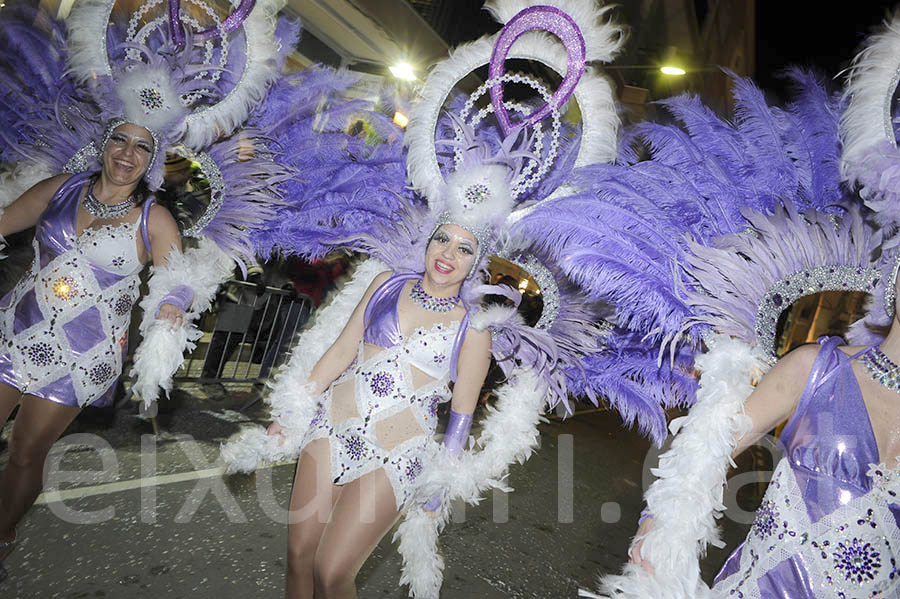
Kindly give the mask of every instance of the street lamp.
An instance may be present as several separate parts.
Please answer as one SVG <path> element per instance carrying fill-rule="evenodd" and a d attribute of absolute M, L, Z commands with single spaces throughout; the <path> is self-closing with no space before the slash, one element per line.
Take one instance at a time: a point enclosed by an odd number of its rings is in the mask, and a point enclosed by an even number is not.
<path fill-rule="evenodd" d="M 686 74 L 686 72 L 683 68 L 671 65 L 665 65 L 660 68 L 660 70 L 663 74 L 671 76 L 682 76 Z"/>
<path fill-rule="evenodd" d="M 399 79 L 406 81 L 415 81 L 417 78 L 413 68 L 408 62 L 402 62 L 389 67 L 391 74 Z"/>

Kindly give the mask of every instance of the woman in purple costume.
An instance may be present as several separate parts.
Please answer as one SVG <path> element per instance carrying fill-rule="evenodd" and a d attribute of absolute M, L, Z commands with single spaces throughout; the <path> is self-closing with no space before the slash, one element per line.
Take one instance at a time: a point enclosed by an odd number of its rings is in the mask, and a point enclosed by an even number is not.
<path fill-rule="evenodd" d="M 418 475 L 427 467 L 425 450 L 435 431 L 437 404 L 451 400 L 451 415 L 444 446 L 460 449 L 467 439 L 473 413 L 490 364 L 490 332 L 468 329 L 468 310 L 458 296 L 479 255 L 479 239 L 462 225 L 446 222 L 438 227 L 427 245 L 423 275 L 381 273 L 374 279 L 333 345 L 316 364 L 309 378 L 312 394 L 322 394 L 313 422 L 304 436 L 291 498 L 291 510 L 300 516 L 289 524 L 287 597 L 356 597 L 354 577 L 378 543 L 396 521 L 413 492 Z M 273 422 L 269 434 L 280 434 L 281 426 Z M 454 379 L 452 395 L 448 385 Z"/>
<path fill-rule="evenodd" d="M 896 465 L 900 454 L 900 405 L 897 380 L 882 376 L 900 361 L 900 327 L 895 316 L 890 332 L 879 347 L 847 347 L 837 338 L 822 338 L 818 345 L 804 345 L 780 359 L 747 400 L 746 409 L 754 428 L 740 439 L 733 455 L 738 455 L 787 418 L 781 438 L 786 453 L 777 468 L 745 542 L 730 557 L 716 578 L 713 597 L 811 598 L 816 597 L 896 597 L 900 582 L 897 563 L 900 552 L 900 501 L 897 497 Z M 652 571 L 652 564 L 641 558 L 641 541 L 631 546 L 630 560 Z M 640 539 L 652 530 L 654 521 L 651 516 L 641 523 L 636 537 Z"/>
<path fill-rule="evenodd" d="M 34 262 L 18 284 L 0 302 L 0 422 L 5 423 L 16 406 L 21 404 L 12 432 L 7 466 L 0 480 L 0 563 L 13 551 L 17 524 L 41 491 L 44 462 L 51 447 L 85 405 L 108 406 L 120 374 L 132 307 L 139 294 L 139 274 L 147 263 L 163 264 L 171 248 L 181 248 L 180 234 L 172 215 L 145 195 L 142 180 L 157 153 L 154 137 L 146 128 L 123 121 L 109 130 L 103 149 L 100 174 L 84 173 L 51 177 L 33 186 L 1 214 L 0 235 L 9 235 L 36 225 Z M 180 326 L 185 310 L 174 301 L 160 304 L 158 317 Z"/>

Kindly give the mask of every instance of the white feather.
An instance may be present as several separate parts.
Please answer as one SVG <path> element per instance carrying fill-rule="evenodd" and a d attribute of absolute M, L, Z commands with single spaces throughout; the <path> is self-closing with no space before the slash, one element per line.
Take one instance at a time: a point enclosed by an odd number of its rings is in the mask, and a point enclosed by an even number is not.
<path fill-rule="evenodd" d="M 182 118 L 186 111 L 182 103 L 181 98 L 172 82 L 172 73 L 166 68 L 145 67 L 133 69 L 119 76 L 116 86 L 116 93 L 122 103 L 124 119 L 158 133 L 167 131 L 171 124 Z M 149 109 L 143 104 L 142 95 L 149 89 L 156 93 L 161 104 L 159 108 Z"/>
<path fill-rule="evenodd" d="M 437 599 L 442 581 L 443 560 L 438 552 L 437 538 L 450 517 L 450 502 L 459 498 L 469 504 L 478 504 L 485 492 L 492 488 L 511 491 L 506 482 L 509 466 L 513 463 L 524 463 L 538 446 L 540 437 L 537 425 L 541 422 L 546 400 L 546 385 L 532 371 L 516 370 L 510 381 L 499 390 L 495 408 L 488 408 L 488 416 L 482 421 L 482 432 L 476 444 L 482 448 L 465 451 L 459 456 L 450 456 L 441 446 L 434 444 L 428 461 L 429 467 L 423 475 L 412 504 L 421 505 L 436 493 L 444 493 L 447 499 L 436 513 L 425 512 L 421 507 L 410 508 L 394 536 L 403 560 L 401 583 L 409 586 L 410 596 L 419 599 Z"/>
<path fill-rule="evenodd" d="M 276 376 L 265 401 L 271 405 L 273 418 L 284 427 L 283 443 L 278 437 L 265 435 L 265 430 L 259 427 L 248 428 L 222 446 L 222 455 L 228 465 L 229 472 L 248 472 L 254 470 L 262 460 L 274 462 L 298 456 L 299 445 L 313 417 L 318 398 L 309 392 L 308 377 L 315 364 L 337 338 L 350 315 L 362 298 L 375 276 L 389 269 L 381 262 L 370 259 L 360 265 L 351 279 L 331 301 L 328 305 L 316 311 L 313 324 L 300 335 L 288 363 Z"/>
<path fill-rule="evenodd" d="M 69 69 L 78 81 L 87 81 L 99 76 L 111 76 L 112 72 L 108 57 L 106 44 L 108 20 L 116 0 L 79 0 L 74 5 L 66 21 L 68 35 L 67 39 L 68 61 Z"/>
<path fill-rule="evenodd" d="M 584 37 L 588 61 L 597 61 L 610 62 L 625 42 L 625 31 L 623 27 L 612 22 L 605 14 L 613 8 L 613 5 L 604 5 L 594 0 L 527 0 L 490 0 L 484 3 L 484 9 L 490 12 L 498 23 L 505 24 L 521 11 L 538 4 L 552 6 L 568 14 L 576 23 Z"/>
<path fill-rule="evenodd" d="M 845 98 L 849 98 L 849 103 L 840 120 L 839 131 L 842 147 L 841 175 L 846 179 L 854 180 L 854 168 L 864 167 L 870 150 L 886 141 L 895 143 L 891 116 L 892 96 L 897 82 L 895 78 L 900 60 L 900 13 L 897 13 L 881 33 L 871 36 L 865 49 L 856 56 L 849 71 L 845 91 Z"/>
<path fill-rule="evenodd" d="M 244 123 L 250 112 L 265 98 L 269 85 L 281 75 L 276 59 L 281 45 L 275 34 L 278 13 L 285 5 L 287 0 L 259 0 L 251 13 L 242 25 L 245 34 L 247 54 L 246 64 L 238 83 L 225 98 L 213 106 L 196 111 L 184 121 L 184 144 L 196 150 L 202 150 L 218 138 L 228 136 Z"/>
<path fill-rule="evenodd" d="M 161 388 L 167 395 L 171 389 L 173 376 L 182 362 L 184 351 L 194 349 L 196 340 L 202 335 L 194 323 L 201 314 L 209 308 L 219 287 L 232 274 L 233 262 L 215 243 L 206 238 L 201 238 L 198 247 L 189 249 L 183 254 L 174 249 L 167 257 L 167 264 L 151 267 L 151 276 L 148 284 L 149 292 L 139 303 L 144 313 L 140 328 L 143 340 L 135 352 L 133 371 L 137 376 L 133 391 L 148 404 L 157 399 Z M 165 296 L 178 285 L 187 285 L 194 291 L 194 299 L 185 316 L 182 327 L 175 329 L 155 317 L 156 308 Z"/>
<path fill-rule="evenodd" d="M 21 196 L 26 191 L 36 184 L 56 174 L 49 166 L 42 162 L 27 160 L 11 165 L 4 165 L 0 172 L 0 212 Z"/>
<path fill-rule="evenodd" d="M 627 566 L 622 575 L 610 575 L 600 579 L 600 595 L 585 595 L 623 599 L 697 599 L 707 596 L 709 590 L 699 576 L 699 558 L 708 544 L 720 545 L 715 519 L 724 511 L 723 490 L 736 441 L 750 430 L 751 424 L 742 407 L 753 389 L 751 382 L 765 372 L 768 361 L 745 342 L 722 335 L 710 339 L 708 352 L 698 357 L 696 364 L 701 373 L 696 403 L 687 416 L 672 421 L 670 431 L 676 435 L 669 450 L 660 457 L 659 467 L 651 471 L 658 477 L 645 494 L 648 509 L 654 518 L 654 527 L 643 540 L 642 557 L 652 563 L 655 574 L 651 575 L 635 565 Z"/>

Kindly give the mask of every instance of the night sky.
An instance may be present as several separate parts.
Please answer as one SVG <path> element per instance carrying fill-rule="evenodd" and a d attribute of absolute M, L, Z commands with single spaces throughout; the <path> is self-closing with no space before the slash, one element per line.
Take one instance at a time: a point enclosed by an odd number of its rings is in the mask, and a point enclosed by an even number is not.
<path fill-rule="evenodd" d="M 783 86 L 777 77 L 778 72 L 792 64 L 814 66 L 819 71 L 833 77 L 846 67 L 873 26 L 880 24 L 894 6 L 900 6 L 899 0 L 854 0 L 839 3 L 811 2 L 807 0 L 757 0 L 757 60 L 756 79 L 763 89 L 783 94 Z M 839 88 L 840 82 L 835 82 L 835 89 Z"/>

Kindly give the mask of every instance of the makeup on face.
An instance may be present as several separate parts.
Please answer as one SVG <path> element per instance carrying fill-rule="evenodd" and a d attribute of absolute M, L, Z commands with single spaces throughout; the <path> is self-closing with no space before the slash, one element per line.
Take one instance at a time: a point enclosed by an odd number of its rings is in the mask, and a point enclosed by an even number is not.
<path fill-rule="evenodd" d="M 137 176 L 142 176 L 148 167 L 153 151 L 154 142 L 143 128 L 126 123 L 119 126 L 111 133 L 105 149 L 107 166 L 112 174 L 124 179 L 131 179 Z"/>
<path fill-rule="evenodd" d="M 471 234 L 461 227 L 454 225 L 442 225 L 431 238 L 427 252 L 428 261 L 435 274 L 450 276 L 456 271 L 460 271 L 464 277 L 469 271 L 477 253 L 477 241 L 472 238 Z"/>

